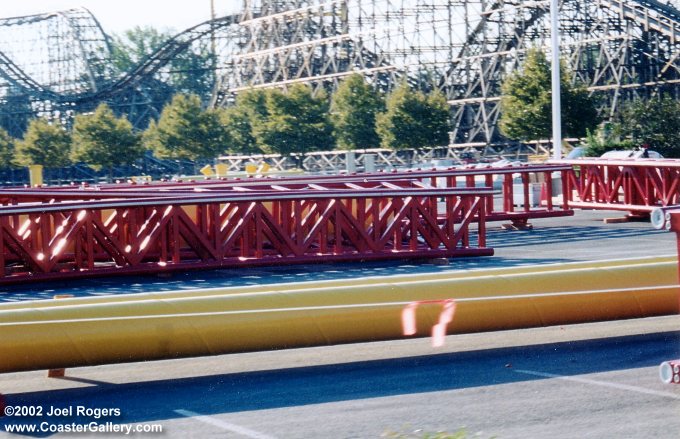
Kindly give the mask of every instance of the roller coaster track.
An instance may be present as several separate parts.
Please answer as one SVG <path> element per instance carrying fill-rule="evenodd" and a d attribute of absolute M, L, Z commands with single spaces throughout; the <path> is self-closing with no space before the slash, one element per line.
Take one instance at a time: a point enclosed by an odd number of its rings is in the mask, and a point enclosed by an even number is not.
<path fill-rule="evenodd" d="M 680 35 L 680 29 L 678 25 L 680 22 L 680 11 L 669 5 L 665 5 L 655 0 L 637 0 L 634 2 L 628 2 L 621 0 L 601 0 L 602 5 L 616 11 L 624 17 L 641 23 L 647 28 L 652 29 L 669 38 L 676 41 Z M 657 14 L 659 15 L 654 17 L 650 12 Z"/>
<path fill-rule="evenodd" d="M 145 58 L 133 69 L 116 81 L 96 92 L 79 97 L 78 101 L 96 101 L 112 97 L 124 90 L 134 86 L 144 78 L 152 75 L 185 50 L 194 42 L 215 32 L 229 27 L 238 23 L 239 15 L 230 15 L 202 23 L 186 30 L 169 39 L 157 50 Z"/>
<path fill-rule="evenodd" d="M 357 0 L 256 0 L 246 2 L 244 11 L 199 24 L 176 35 L 122 76 L 115 78 L 105 71 L 110 55 L 109 40 L 88 10 L 75 10 L 25 17 L 0 19 L 0 28 L 42 22 L 60 14 L 72 22 L 79 52 L 86 65 L 79 73 L 77 86 L 64 91 L 30 75 L 5 46 L 0 53 L 0 78 L 38 100 L 85 108 L 130 93 L 144 93 L 147 78 L 162 77 L 163 68 L 198 42 L 204 45 L 218 33 L 221 41 L 231 41 L 228 49 L 221 53 L 211 105 L 229 105 L 227 97 L 247 88 L 284 87 L 295 82 L 333 89 L 341 78 L 356 72 L 373 78 L 380 88 L 387 88 L 401 77 L 413 85 L 440 88 L 452 104 L 455 142 L 463 144 L 488 145 L 499 140 L 496 125 L 499 114 L 500 85 L 506 74 L 518 67 L 528 45 L 546 45 L 548 0 L 529 1 L 509 0 L 463 0 L 456 2 L 437 0 L 372 0 L 364 2 Z M 561 7 L 564 52 L 576 63 L 586 56 L 600 56 L 591 66 L 572 65 L 574 73 L 592 92 L 606 93 L 609 100 L 602 100 L 613 112 L 620 99 L 629 99 L 680 82 L 680 12 L 676 7 L 653 0 L 562 0 Z M 99 28 L 95 44 L 79 34 L 77 23 L 85 32 Z M 463 10 L 465 31 L 453 37 L 452 26 L 460 26 Z M 671 89 L 680 98 L 680 87 Z M 433 81 L 427 83 L 429 72 Z M 139 102 L 132 97 L 127 102 Z"/>
<path fill-rule="evenodd" d="M 246 57 L 252 70 L 240 76 L 246 79 L 231 90 L 235 92 L 251 87 L 279 87 L 298 82 L 334 88 L 340 78 L 356 71 L 372 78 L 388 69 L 390 81 L 404 76 L 421 87 L 428 87 L 420 78 L 420 71 L 436 71 L 437 87 L 444 91 L 453 107 L 455 144 L 487 145 L 500 140 L 496 127 L 500 112 L 500 85 L 508 73 L 518 67 L 529 45 L 542 45 L 547 48 L 549 4 L 547 0 L 530 1 L 496 0 L 487 3 L 470 0 L 461 3 L 418 0 L 403 2 L 384 0 L 361 2 L 353 0 L 323 1 L 289 1 L 287 10 L 272 8 L 275 12 L 258 18 L 245 52 L 236 57 L 238 63 Z M 593 65 L 572 65 L 572 72 L 593 92 L 604 93 L 603 109 L 613 115 L 621 100 L 656 92 L 656 88 L 676 83 L 680 67 L 679 11 L 674 7 L 652 0 L 601 0 L 594 3 L 581 0 L 563 0 L 561 4 L 560 24 L 563 34 L 563 52 L 574 62 L 580 62 L 582 56 L 600 55 Z M 431 22 L 416 22 L 417 32 L 440 32 L 441 40 L 450 45 L 447 63 L 429 64 L 428 51 L 445 49 L 424 38 L 406 35 L 410 17 L 425 14 Z M 466 32 L 460 40 L 451 39 L 447 29 L 465 22 Z M 372 60 L 379 60 L 380 68 L 365 68 Z M 449 26 L 432 29 L 448 18 Z M 388 32 L 395 29 L 386 39 L 376 29 Z M 464 22 L 457 21 L 461 13 L 461 7 L 465 10 Z M 418 64 L 419 72 L 411 68 L 414 62 Z M 353 62 L 342 64 L 342 56 Z M 281 3 L 263 0 L 264 5 Z M 332 21 L 328 17 L 331 13 L 338 14 Z M 347 52 L 337 52 L 341 44 Z M 283 61 L 294 60 L 290 65 Z"/>
<path fill-rule="evenodd" d="M 645 29 L 651 29 L 663 35 L 673 41 L 680 41 L 680 10 L 670 5 L 654 0 L 598 0 L 598 5 L 615 11 L 625 18 L 644 25 Z M 485 11 L 484 16 L 476 28 L 468 37 L 458 59 L 454 61 L 451 71 L 455 69 L 461 61 L 465 60 L 470 48 L 478 41 L 488 22 L 488 18 L 493 11 L 501 8 L 507 2 L 503 0 L 498 0 Z M 531 17 L 523 21 L 521 26 L 517 31 L 514 39 L 505 44 L 505 47 L 499 47 L 497 51 L 501 52 L 509 50 L 516 46 L 518 39 L 522 37 L 527 29 L 549 12 L 547 1 L 539 2 L 535 5 L 543 4 L 543 7 L 537 7 L 531 11 Z M 473 53 L 473 57 L 479 53 Z"/>
<path fill-rule="evenodd" d="M 486 133 L 485 142 L 491 142 L 499 111 L 497 98 L 488 94 L 497 90 L 488 86 L 491 81 L 499 81 L 504 64 L 502 61 L 503 55 L 492 57 L 492 62 L 488 62 L 486 66 L 480 66 L 481 70 L 473 81 L 452 81 L 452 77 L 461 74 L 461 66 L 468 61 L 484 56 L 483 45 L 484 40 L 483 35 L 489 20 L 494 11 L 501 9 L 504 5 L 504 0 L 497 0 L 484 11 L 481 19 L 474 31 L 467 36 L 465 43 L 440 84 L 440 88 L 449 89 L 447 95 L 454 100 L 449 101 L 453 106 L 453 118 L 456 124 L 452 135 L 455 139 L 461 126 L 465 115 L 465 105 L 456 105 L 460 99 L 463 103 L 472 99 L 478 99 L 481 105 L 490 100 L 495 102 L 495 108 L 487 114 L 481 123 L 478 116 L 476 126 L 471 129 L 477 132 L 468 133 L 468 136 L 474 138 L 481 132 Z M 546 5 L 529 9 L 529 17 L 518 23 L 512 38 L 499 41 L 496 50 L 496 54 L 509 54 L 511 50 L 519 47 L 526 32 L 548 13 L 547 2 L 542 2 Z M 450 87 L 451 83 L 463 85 Z"/>
<path fill-rule="evenodd" d="M 14 27 L 38 24 L 58 18 L 64 19 L 68 24 L 69 31 L 74 35 L 80 55 L 84 59 L 90 86 L 93 90 L 97 89 L 99 79 L 95 72 L 105 70 L 110 63 L 111 43 L 96 17 L 86 8 L 72 9 L 35 15 L 6 18 L 0 19 L 0 27 Z M 60 93 L 50 89 L 29 75 L 4 52 L 0 50 L 0 75 L 13 85 L 25 90 L 33 92 L 34 96 L 40 99 L 58 100 Z M 83 31 L 84 27 L 96 30 L 90 35 L 85 35 Z"/>
<path fill-rule="evenodd" d="M 44 87 L 28 75 L 7 56 L 0 50 L 0 63 L 3 66 L 0 70 L 0 75 L 10 83 L 20 88 L 27 90 L 32 91 L 34 96 L 43 99 L 58 99 L 60 95 Z"/>
<path fill-rule="evenodd" d="M 485 142 L 491 142 L 500 112 L 499 101 L 499 88 L 490 87 L 491 81 L 499 82 L 504 64 L 500 59 L 510 55 L 512 49 L 521 49 L 522 39 L 527 31 L 549 13 L 548 2 L 536 2 L 528 12 L 529 16 L 518 22 L 511 38 L 499 41 L 495 54 L 483 54 L 484 36 L 487 26 L 494 11 L 507 10 L 507 2 L 499 0 L 487 8 L 476 28 L 467 37 L 459 56 L 453 63 L 447 74 L 440 82 L 440 88 L 446 89 L 447 84 L 463 83 L 467 86 L 463 89 L 455 87 L 447 93 L 453 100 L 449 101 L 454 107 L 454 137 L 462 126 L 462 119 L 466 109 L 476 105 L 475 118 L 475 127 L 467 135 L 473 138 L 483 132 L 486 136 Z M 597 5 L 615 12 L 621 19 L 640 24 L 645 31 L 653 31 L 668 39 L 672 45 L 679 41 L 680 31 L 677 25 L 680 13 L 675 7 L 661 3 L 655 0 L 641 0 L 629 2 L 621 0 L 600 0 Z M 477 69 L 475 79 L 467 81 L 452 80 L 465 62 L 485 55 L 493 59 Z M 656 82 L 633 81 L 633 84 L 625 84 L 598 86 L 587 84 L 590 90 L 611 90 L 617 87 L 641 88 L 654 86 Z M 678 71 L 677 61 L 680 56 L 680 49 L 676 48 L 673 54 L 658 75 L 656 83 L 663 84 L 669 82 L 661 77 L 670 68 Z M 516 5 L 527 9 L 527 3 Z M 562 5 L 575 2 L 565 0 Z"/>
<path fill-rule="evenodd" d="M 14 85 L 23 89 L 31 91 L 36 98 L 62 102 L 79 103 L 104 100 L 123 92 L 138 84 L 142 79 L 151 76 L 185 50 L 194 42 L 214 32 L 228 27 L 238 23 L 238 16 L 232 15 L 201 23 L 174 36 L 165 42 L 160 48 L 141 60 L 137 66 L 115 81 L 110 82 L 88 92 L 71 95 L 71 94 L 58 93 L 43 86 L 26 73 L 2 52 L 0 50 L 0 62 L 2 66 L 0 70 L 0 75 Z M 44 14 L 39 16 L 4 19 L 5 24 L 21 24 L 40 21 L 48 19 L 52 14 Z M 4 22 L 0 21 L 0 27 Z"/>

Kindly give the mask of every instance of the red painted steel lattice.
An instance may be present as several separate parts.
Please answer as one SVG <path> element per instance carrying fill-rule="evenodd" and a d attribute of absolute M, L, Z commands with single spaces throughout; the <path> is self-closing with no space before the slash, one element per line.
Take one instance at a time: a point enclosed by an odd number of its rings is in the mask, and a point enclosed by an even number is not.
<path fill-rule="evenodd" d="M 498 167 L 457 168 L 432 170 L 415 170 L 346 175 L 308 176 L 280 178 L 219 179 L 203 181 L 186 181 L 156 182 L 149 184 L 120 183 L 92 187 L 88 186 L 56 187 L 17 190 L 13 189 L 0 190 L 0 204 L 14 204 L 32 202 L 62 202 L 66 200 L 101 199 L 132 197 L 172 196 L 172 192 L 219 192 L 223 193 L 312 189 L 316 190 L 381 188 L 392 189 L 412 187 L 428 188 L 485 187 L 496 187 L 500 193 L 500 204 L 494 202 L 493 197 L 486 200 L 487 221 L 511 220 L 515 223 L 525 223 L 532 218 L 570 216 L 574 214 L 565 201 L 554 206 L 553 174 L 561 175 L 562 191 L 572 169 L 570 165 L 547 164 Z M 541 200 L 533 198 L 536 186 L 540 188 Z"/>
<path fill-rule="evenodd" d="M 251 265 L 304 263 L 322 261 L 421 257 L 444 257 L 492 254 L 485 241 L 486 221 L 507 220 L 523 224 L 531 218 L 572 215 L 566 204 L 553 205 L 552 179 L 555 172 L 563 175 L 572 169 L 567 165 L 537 165 L 435 170 L 421 170 L 326 176 L 274 177 L 108 184 L 94 186 L 80 185 L 0 190 L 0 231 L 1 283 L 40 279 Z M 544 206 L 528 194 L 541 184 Z M 493 186 L 501 196 L 494 203 Z"/>
<path fill-rule="evenodd" d="M 558 162 L 573 166 L 573 172 L 569 172 L 565 190 L 569 206 L 602 209 L 624 210 L 639 214 L 646 214 L 657 208 L 680 203 L 680 160 L 636 160 L 580 159 L 578 160 L 565 160 Z"/>
<path fill-rule="evenodd" d="M 446 257 L 493 254 L 485 240 L 485 209 L 493 191 L 487 188 L 465 189 L 402 188 L 394 189 L 366 189 L 359 186 L 353 190 L 344 189 L 300 190 L 293 189 L 244 192 L 182 194 L 89 201 L 65 201 L 48 204 L 10 205 L 0 207 L 0 283 L 109 274 L 147 273 L 169 270 L 331 261 L 419 257 Z"/>

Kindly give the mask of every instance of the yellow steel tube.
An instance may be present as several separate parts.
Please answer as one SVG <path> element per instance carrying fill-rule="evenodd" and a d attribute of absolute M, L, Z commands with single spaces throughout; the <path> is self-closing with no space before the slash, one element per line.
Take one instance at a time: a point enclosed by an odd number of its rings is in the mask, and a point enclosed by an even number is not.
<path fill-rule="evenodd" d="M 1 323 L 0 372 L 92 365 L 117 362 L 147 360 L 282 348 L 397 338 L 401 335 L 401 311 L 407 302 L 386 302 L 369 304 L 175 314 Z M 677 292 L 675 286 L 587 292 L 488 297 L 459 300 L 455 317 L 450 331 L 463 332 L 570 323 L 605 319 L 649 316 L 678 311 Z M 437 318 L 442 306 L 426 304 L 418 309 L 418 335 L 426 335 Z"/>
<path fill-rule="evenodd" d="M 513 274 L 496 275 L 444 280 L 435 280 L 365 284 L 313 289 L 294 289 L 280 291 L 170 298 L 161 297 L 154 299 L 104 302 L 72 305 L 68 299 L 62 299 L 54 306 L 47 308 L 28 308 L 0 310 L 0 322 L 13 322 L 51 320 L 67 320 L 79 318 L 94 318 L 174 314 L 179 313 L 300 307 L 406 301 L 439 300 L 453 298 L 469 298 L 505 295 L 537 294 L 555 292 L 615 289 L 678 284 L 677 264 L 672 263 L 644 264 Z"/>
<path fill-rule="evenodd" d="M 0 304 L 0 311 L 25 308 L 46 308 L 58 306 L 66 306 L 152 300 L 158 299 L 189 298 L 213 296 L 221 296 L 227 294 L 246 294 L 262 292 L 289 291 L 293 290 L 297 291 L 305 289 L 318 290 L 357 285 L 367 286 L 388 283 L 442 281 L 472 278 L 486 276 L 530 274 L 545 272 L 556 272 L 589 268 L 604 268 L 621 266 L 659 264 L 667 268 L 669 273 L 673 270 L 677 270 L 677 259 L 673 256 L 663 256 L 651 258 L 639 258 L 553 264 L 534 266 L 507 267 L 438 273 L 414 274 L 319 281 L 232 287 L 228 287 L 142 293 L 73 298 L 57 300 L 44 300 L 26 301 Z"/>

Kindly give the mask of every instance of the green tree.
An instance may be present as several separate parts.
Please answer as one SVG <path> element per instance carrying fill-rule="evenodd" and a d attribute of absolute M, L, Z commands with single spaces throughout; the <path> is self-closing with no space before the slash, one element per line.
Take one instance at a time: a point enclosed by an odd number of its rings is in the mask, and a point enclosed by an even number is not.
<path fill-rule="evenodd" d="M 200 47 L 186 50 L 176 56 L 171 63 L 170 83 L 176 93 L 189 94 L 195 94 L 204 99 L 209 99 L 211 95 L 214 81 L 212 56 L 206 47 Z"/>
<path fill-rule="evenodd" d="M 4 168 L 8 168 L 12 166 L 15 152 L 15 140 L 9 135 L 7 131 L 0 127 L 0 169 Z"/>
<path fill-rule="evenodd" d="M 113 35 L 112 40 L 112 62 L 114 67 L 118 72 L 123 73 L 128 72 L 149 55 L 164 44 L 172 35 L 149 26 L 136 26 L 134 28 L 124 31 L 122 35 Z"/>
<path fill-rule="evenodd" d="M 227 148 L 230 153 L 245 154 L 261 153 L 253 134 L 251 118 L 247 111 L 242 107 L 234 106 L 224 109 L 221 113 L 221 119 L 230 141 Z"/>
<path fill-rule="evenodd" d="M 585 154 L 590 157 L 598 157 L 607 152 L 613 150 L 619 150 L 632 149 L 635 145 L 630 139 L 622 138 L 621 123 L 605 123 L 600 125 L 595 132 L 587 131 L 584 145 L 586 148 Z"/>
<path fill-rule="evenodd" d="M 322 92 L 315 97 L 309 87 L 300 84 L 292 86 L 287 93 L 278 90 L 269 90 L 266 95 L 266 119 L 253 128 L 253 132 L 258 144 L 263 151 L 278 153 L 284 155 L 296 152 L 302 153 L 318 150 L 326 150 L 333 149 L 335 143 L 332 133 L 332 127 L 328 115 L 329 106 L 327 96 Z"/>
<path fill-rule="evenodd" d="M 552 130 L 551 93 L 551 69 L 545 54 L 537 49 L 530 49 L 521 71 L 515 72 L 502 85 L 500 129 L 502 134 L 511 139 L 524 140 L 550 139 Z M 562 62 L 560 72 L 562 119 L 562 128 L 565 136 L 584 137 L 587 131 L 593 131 L 599 122 L 597 115 L 596 103 L 583 86 L 572 86 L 569 80 L 570 73 Z"/>
<path fill-rule="evenodd" d="M 431 147 L 448 144 L 449 118 L 449 109 L 445 98 L 440 92 L 435 91 L 427 95 L 419 91 L 412 91 L 406 82 L 402 82 L 395 90 L 388 95 L 386 102 L 386 111 L 377 115 L 376 123 L 377 131 L 381 139 L 381 145 L 386 148 L 399 149 Z"/>
<path fill-rule="evenodd" d="M 657 151 L 666 157 L 680 158 L 680 102 L 668 97 L 645 100 L 636 100 L 624 108 L 620 115 L 618 129 L 623 137 L 630 139 L 632 146 L 637 147 L 647 144 L 652 149 Z"/>
<path fill-rule="evenodd" d="M 148 149 L 152 149 L 157 157 L 162 158 L 187 159 L 193 160 L 200 159 L 211 159 L 225 152 L 230 142 L 228 132 L 222 122 L 222 117 L 219 110 L 202 110 L 200 99 L 194 95 L 180 95 L 175 96 L 172 100 L 163 110 L 157 123 L 152 123 L 145 132 L 143 138 Z"/>
<path fill-rule="evenodd" d="M 255 129 L 265 122 L 268 116 L 267 106 L 266 102 L 267 98 L 267 91 L 260 89 L 252 89 L 240 93 L 236 99 L 235 105 L 226 109 L 221 113 L 222 117 L 222 121 L 227 131 L 230 140 L 229 149 L 232 152 L 242 154 L 262 153 L 263 152 L 258 143 L 254 133 Z"/>
<path fill-rule="evenodd" d="M 381 95 L 368 85 L 362 76 L 358 74 L 353 74 L 342 82 L 332 97 L 331 112 L 331 119 L 333 123 L 335 137 L 341 149 L 355 149 L 376 147 L 381 143 L 376 130 L 376 115 L 384 110 L 384 100 Z"/>
<path fill-rule="evenodd" d="M 23 136 L 28 126 L 30 120 L 34 115 L 34 110 L 32 107 L 30 93 L 28 90 L 21 90 L 15 87 L 11 87 L 10 89 L 5 91 L 0 102 L 0 128 L 5 129 L 12 138 L 19 138 Z"/>
<path fill-rule="evenodd" d="M 140 136 L 132 132 L 132 125 L 125 117 L 117 118 L 109 107 L 105 104 L 100 104 L 92 114 L 82 114 L 75 117 L 72 135 L 72 146 L 71 157 L 74 162 L 82 162 L 92 165 L 108 168 L 110 172 L 114 166 L 132 163 L 143 155 L 143 149 L 141 145 Z"/>
<path fill-rule="evenodd" d="M 171 95 L 176 93 L 195 94 L 205 98 L 211 94 L 213 80 L 212 73 L 212 58 L 209 50 L 204 47 L 194 48 L 190 47 L 173 57 L 169 65 L 168 81 L 172 88 Z M 172 39 L 172 33 L 164 32 L 149 26 L 137 26 L 126 31 L 121 35 L 114 35 L 112 39 L 112 61 L 115 68 L 120 74 L 130 71 L 148 56 Z"/>
<path fill-rule="evenodd" d="M 16 148 L 16 163 L 25 166 L 38 164 L 48 167 L 62 167 L 70 164 L 71 136 L 63 127 L 57 124 L 52 124 L 41 118 L 37 118 L 31 120 L 22 140 L 17 143 Z"/>

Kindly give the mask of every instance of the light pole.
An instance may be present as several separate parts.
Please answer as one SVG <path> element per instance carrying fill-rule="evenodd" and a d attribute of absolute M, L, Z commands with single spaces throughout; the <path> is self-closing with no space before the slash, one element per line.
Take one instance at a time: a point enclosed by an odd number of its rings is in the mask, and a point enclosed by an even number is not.
<path fill-rule="evenodd" d="M 552 123 L 553 145 L 553 159 L 562 159 L 561 111 L 560 82 L 560 63 L 558 19 L 559 11 L 559 0 L 551 0 L 550 6 L 551 26 L 552 62 Z"/>
<path fill-rule="evenodd" d="M 216 17 L 215 10 L 215 5 L 214 0 L 210 0 L 210 18 L 211 22 L 210 27 L 210 39 L 211 61 L 211 65 L 213 77 L 213 84 L 217 83 L 216 82 L 217 68 L 216 45 L 215 34 L 214 21 Z"/>

